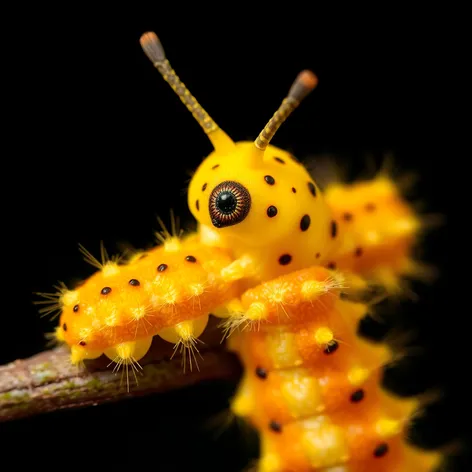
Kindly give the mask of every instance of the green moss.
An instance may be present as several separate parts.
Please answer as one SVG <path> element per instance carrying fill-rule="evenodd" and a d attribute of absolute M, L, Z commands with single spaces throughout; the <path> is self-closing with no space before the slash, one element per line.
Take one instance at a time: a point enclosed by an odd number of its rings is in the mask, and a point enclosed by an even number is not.
<path fill-rule="evenodd" d="M 102 390 L 105 388 L 101 381 L 99 379 L 95 378 L 93 378 L 93 379 L 87 382 L 86 386 L 95 391 Z"/>
<path fill-rule="evenodd" d="M 0 402 L 11 403 L 22 403 L 30 399 L 30 395 L 28 392 L 19 390 L 12 390 L 14 391 L 7 392 L 0 395 Z"/>

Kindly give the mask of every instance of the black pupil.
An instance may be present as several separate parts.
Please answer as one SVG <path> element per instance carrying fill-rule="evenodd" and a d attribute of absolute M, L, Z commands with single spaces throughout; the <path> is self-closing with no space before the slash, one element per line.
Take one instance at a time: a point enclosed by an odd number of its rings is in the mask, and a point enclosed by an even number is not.
<path fill-rule="evenodd" d="M 236 208 L 237 204 L 237 200 L 235 196 L 232 192 L 228 191 L 223 191 L 217 197 L 215 205 L 221 213 L 225 214 L 229 214 L 233 213 Z"/>

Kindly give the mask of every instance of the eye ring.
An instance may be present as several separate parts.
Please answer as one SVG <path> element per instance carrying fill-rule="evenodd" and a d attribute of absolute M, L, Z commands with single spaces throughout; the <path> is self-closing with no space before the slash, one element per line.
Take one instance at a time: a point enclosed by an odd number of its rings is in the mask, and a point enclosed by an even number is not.
<path fill-rule="evenodd" d="M 221 228 L 231 226 L 242 222 L 247 216 L 251 207 L 251 197 L 248 190 L 244 186 L 237 182 L 233 181 L 224 181 L 214 188 L 210 195 L 209 204 L 209 212 L 212 224 L 217 228 Z"/>

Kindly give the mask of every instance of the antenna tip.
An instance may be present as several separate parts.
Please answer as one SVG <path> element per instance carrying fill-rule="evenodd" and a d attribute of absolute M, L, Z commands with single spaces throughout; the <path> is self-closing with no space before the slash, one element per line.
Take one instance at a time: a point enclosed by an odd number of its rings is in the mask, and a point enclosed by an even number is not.
<path fill-rule="evenodd" d="M 297 80 L 303 84 L 307 89 L 313 90 L 318 84 L 318 77 L 311 71 L 309 70 L 305 70 L 301 72 L 300 73 Z"/>
<path fill-rule="evenodd" d="M 300 102 L 318 85 L 318 78 L 312 71 L 308 70 L 304 70 L 300 72 L 293 84 L 289 92 L 289 97 L 290 97 Z"/>
<path fill-rule="evenodd" d="M 140 38 L 140 43 L 142 48 L 147 56 L 153 64 L 162 62 L 166 59 L 164 50 L 157 35 L 153 32 L 145 32 Z"/>

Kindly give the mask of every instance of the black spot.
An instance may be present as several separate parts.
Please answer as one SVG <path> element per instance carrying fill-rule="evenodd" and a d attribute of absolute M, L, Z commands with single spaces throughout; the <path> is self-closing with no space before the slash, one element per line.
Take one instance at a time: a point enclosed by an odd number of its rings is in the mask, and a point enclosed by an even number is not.
<path fill-rule="evenodd" d="M 365 210 L 371 212 L 375 210 L 376 209 L 376 205 L 375 204 L 371 202 L 372 203 L 367 203 L 365 206 Z"/>
<path fill-rule="evenodd" d="M 264 175 L 264 179 L 269 185 L 273 185 L 275 184 L 275 180 L 272 176 L 268 175 L 266 175 L 265 177 Z"/>
<path fill-rule="evenodd" d="M 199 210 L 199 200 L 197 198 L 195 205 L 198 212 Z"/>
<path fill-rule="evenodd" d="M 168 265 L 166 264 L 160 264 L 157 269 L 160 273 L 161 272 L 165 271 L 168 267 Z"/>
<path fill-rule="evenodd" d="M 77 313 L 79 310 L 79 306 L 78 304 L 73 307 L 73 312 Z"/>
<path fill-rule="evenodd" d="M 330 354 L 334 352 L 338 349 L 339 345 L 337 341 L 333 340 L 326 345 L 324 352 L 326 354 Z"/>
<path fill-rule="evenodd" d="M 272 420 L 269 424 L 269 428 L 273 431 L 279 433 L 282 431 L 282 425 L 278 422 L 274 420 Z"/>
<path fill-rule="evenodd" d="M 291 262 L 292 258 L 292 256 L 288 254 L 283 254 L 285 255 L 280 256 L 279 260 L 279 264 L 282 265 L 287 265 Z"/>
<path fill-rule="evenodd" d="M 272 205 L 268 207 L 267 211 L 267 215 L 271 218 L 276 216 L 278 212 L 277 208 L 274 206 Z"/>
<path fill-rule="evenodd" d="M 65 323 L 63 323 L 62 327 L 64 331 L 67 331 L 67 324 Z"/>
<path fill-rule="evenodd" d="M 275 160 L 280 163 L 283 164 L 285 164 L 285 161 L 282 159 L 278 157 L 274 157 L 274 161 Z"/>
<path fill-rule="evenodd" d="M 136 279 L 131 279 L 129 282 L 130 285 L 135 286 L 139 286 L 140 284 L 140 282 Z"/>
<path fill-rule="evenodd" d="M 295 193 L 296 193 L 296 188 L 294 187 L 292 187 L 292 192 Z"/>
<path fill-rule="evenodd" d="M 191 255 L 189 255 L 185 257 L 186 261 L 193 263 L 195 263 L 197 261 L 195 257 Z"/>
<path fill-rule="evenodd" d="M 319 252 L 315 254 L 317 255 L 316 256 L 315 255 L 316 259 L 318 259 L 322 256 L 321 255 Z"/>
<path fill-rule="evenodd" d="M 316 189 L 315 185 L 311 182 L 308 182 L 308 187 L 311 194 L 315 197 L 316 197 Z"/>
<path fill-rule="evenodd" d="M 261 367 L 257 367 L 255 371 L 257 377 L 258 377 L 261 379 L 266 379 L 268 374 L 267 375 L 267 371 L 263 368 Z"/>
<path fill-rule="evenodd" d="M 79 344 L 81 346 L 86 346 L 86 342 L 84 341 L 80 341 Z"/>
<path fill-rule="evenodd" d="M 328 263 L 326 267 L 331 270 L 336 270 L 336 268 L 337 266 L 335 262 L 332 262 Z"/>
<path fill-rule="evenodd" d="M 300 222 L 300 227 L 301 231 L 307 231 L 311 223 L 311 219 L 309 215 L 308 216 L 307 214 L 303 216 Z"/>
<path fill-rule="evenodd" d="M 207 187 L 207 183 L 204 183 L 202 187 L 202 191 L 205 191 Z"/>
<path fill-rule="evenodd" d="M 360 389 L 352 393 L 350 398 L 351 402 L 357 403 L 363 400 L 364 396 L 364 390 Z"/>
<path fill-rule="evenodd" d="M 112 289 L 109 287 L 104 287 L 103 289 L 102 287 L 101 294 L 104 295 L 109 295 L 107 294 L 111 293 Z"/>
<path fill-rule="evenodd" d="M 355 251 L 355 256 L 360 257 L 363 253 L 363 249 L 360 247 L 358 247 Z"/>
<path fill-rule="evenodd" d="M 353 217 L 352 213 L 346 212 L 343 215 L 343 220 L 346 221 L 350 221 L 354 218 Z"/>
<path fill-rule="evenodd" d="M 212 169 L 213 170 L 217 169 L 217 168 L 221 165 L 217 164 L 213 166 Z"/>
<path fill-rule="evenodd" d="M 385 443 L 381 443 L 375 448 L 374 452 L 374 456 L 377 457 L 381 457 L 385 456 L 389 449 L 387 444 Z"/>
<path fill-rule="evenodd" d="M 331 237 L 334 239 L 337 235 L 337 225 L 336 221 L 333 220 L 331 223 Z"/>

